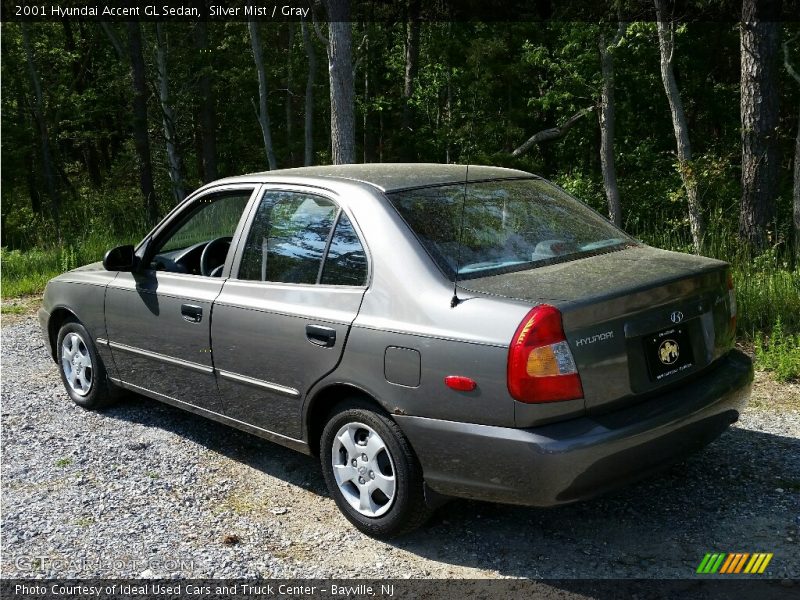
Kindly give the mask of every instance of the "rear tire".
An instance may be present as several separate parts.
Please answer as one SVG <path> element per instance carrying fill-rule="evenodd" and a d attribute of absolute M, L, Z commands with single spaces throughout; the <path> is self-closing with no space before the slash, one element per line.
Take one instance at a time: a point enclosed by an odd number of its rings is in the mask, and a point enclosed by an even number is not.
<path fill-rule="evenodd" d="M 320 445 L 320 458 L 324 479 L 331 494 L 344 516 L 361 531 L 376 538 L 389 538 L 403 534 L 420 527 L 432 513 L 425 501 L 422 469 L 407 439 L 395 422 L 366 402 L 354 399 L 338 407 L 330 416 L 321 436 Z"/>
<path fill-rule="evenodd" d="M 77 405 L 89 410 L 101 409 L 112 403 L 118 396 L 118 389 L 108 380 L 106 370 L 89 333 L 83 325 L 76 321 L 68 321 L 60 328 L 57 339 L 57 361 L 60 375 L 68 395 Z"/>

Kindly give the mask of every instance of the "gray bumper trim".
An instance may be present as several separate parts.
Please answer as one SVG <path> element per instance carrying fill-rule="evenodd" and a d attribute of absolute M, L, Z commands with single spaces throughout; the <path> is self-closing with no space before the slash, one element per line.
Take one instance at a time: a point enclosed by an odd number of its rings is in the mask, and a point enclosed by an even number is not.
<path fill-rule="evenodd" d="M 541 506 L 557 505 L 590 497 L 646 475 L 699 449 L 718 437 L 739 416 L 749 398 L 753 375 L 752 361 L 741 352 L 732 351 L 707 373 L 683 386 L 629 407 L 603 415 L 587 416 L 534 428 L 517 429 L 396 415 L 392 415 L 408 437 L 422 464 L 427 485 L 441 494 L 506 503 Z"/>

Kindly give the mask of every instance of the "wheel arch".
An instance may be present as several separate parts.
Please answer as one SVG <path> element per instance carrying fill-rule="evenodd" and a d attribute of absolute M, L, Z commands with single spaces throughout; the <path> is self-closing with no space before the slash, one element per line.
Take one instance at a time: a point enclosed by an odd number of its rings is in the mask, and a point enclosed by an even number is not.
<path fill-rule="evenodd" d="M 48 335 L 51 357 L 57 362 L 57 350 L 56 348 L 58 333 L 61 328 L 66 322 L 71 321 L 81 322 L 75 312 L 68 308 L 63 306 L 58 306 L 51 313 L 48 322 Z"/>
<path fill-rule="evenodd" d="M 357 398 L 374 406 L 377 411 L 389 415 L 388 411 L 374 395 L 360 387 L 350 383 L 342 382 L 338 382 L 329 384 L 315 392 L 307 403 L 304 415 L 304 429 L 308 446 L 314 456 L 319 456 L 319 446 L 320 438 L 328 416 L 337 405 L 350 399 Z"/>

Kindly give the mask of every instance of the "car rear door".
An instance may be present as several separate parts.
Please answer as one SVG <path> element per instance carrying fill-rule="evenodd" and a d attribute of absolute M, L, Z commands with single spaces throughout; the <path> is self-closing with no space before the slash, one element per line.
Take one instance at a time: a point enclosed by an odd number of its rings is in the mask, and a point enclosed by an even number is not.
<path fill-rule="evenodd" d="M 191 405 L 221 414 L 222 408 L 214 375 L 210 346 L 210 327 L 212 303 L 219 294 L 223 283 L 222 276 L 204 276 L 195 272 L 196 262 L 204 241 L 235 235 L 235 230 L 244 226 L 244 219 L 257 185 L 222 187 L 198 196 L 155 231 L 143 258 L 147 264 L 136 273 L 122 272 L 108 285 L 105 302 L 105 314 L 108 340 L 119 378 L 130 388 L 156 394 L 165 401 Z M 228 264 L 234 253 L 228 250 Z"/>
<path fill-rule="evenodd" d="M 214 362 L 226 415 L 266 430 L 293 438 L 301 438 L 301 410 L 305 395 L 313 384 L 336 367 L 342 354 L 350 327 L 358 312 L 368 281 L 368 259 L 354 222 L 338 205 L 332 197 L 295 187 L 267 188 L 247 224 L 245 242 L 240 243 L 235 256 L 231 278 L 226 281 L 214 305 L 211 332 Z"/>

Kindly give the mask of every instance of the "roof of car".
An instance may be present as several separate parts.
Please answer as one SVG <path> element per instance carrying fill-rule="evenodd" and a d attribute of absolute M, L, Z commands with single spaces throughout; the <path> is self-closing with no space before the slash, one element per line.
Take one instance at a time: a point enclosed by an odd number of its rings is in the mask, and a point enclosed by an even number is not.
<path fill-rule="evenodd" d="M 321 180 L 341 179 L 358 181 L 369 184 L 385 192 L 389 192 L 412 188 L 461 182 L 465 181 L 466 165 L 425 163 L 369 163 L 362 164 L 330 165 L 284 169 L 250 174 L 230 179 L 240 180 L 245 179 L 250 180 L 257 179 L 264 182 L 289 179 L 302 178 Z M 518 170 L 491 166 L 469 165 L 468 175 L 470 181 L 517 178 L 530 178 L 535 176 L 530 173 Z"/>

